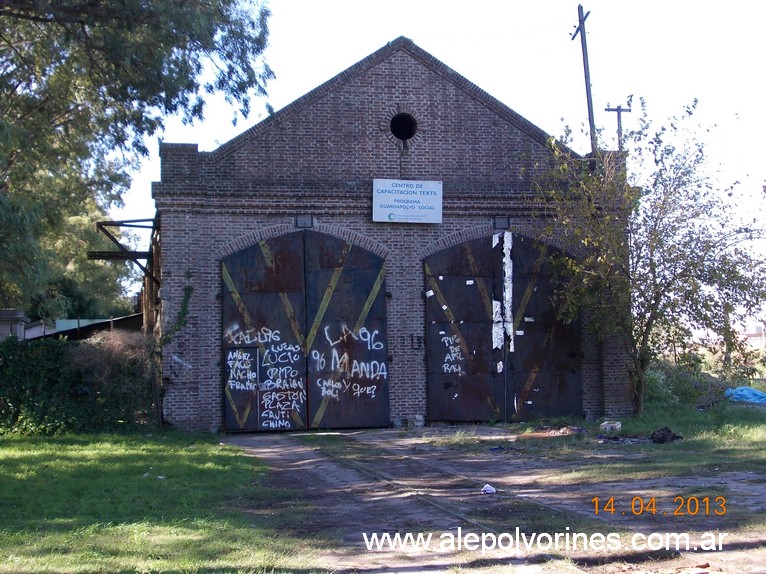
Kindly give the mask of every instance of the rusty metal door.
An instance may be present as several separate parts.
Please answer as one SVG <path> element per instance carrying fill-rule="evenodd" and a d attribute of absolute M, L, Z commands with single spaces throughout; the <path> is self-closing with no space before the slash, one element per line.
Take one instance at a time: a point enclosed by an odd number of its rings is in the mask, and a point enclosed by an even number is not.
<path fill-rule="evenodd" d="M 223 259 L 221 267 L 223 286 L 222 292 L 224 397 L 224 421 L 226 430 L 265 430 L 305 428 L 307 419 L 306 367 L 304 328 L 305 322 L 304 244 L 302 231 L 260 242 Z"/>
<path fill-rule="evenodd" d="M 305 230 L 269 239 L 222 259 L 223 296 L 222 301 L 223 328 L 224 421 L 226 429 L 232 431 L 379 426 L 389 421 L 384 270 L 383 259 L 340 238 Z"/>
<path fill-rule="evenodd" d="M 582 414 L 581 347 L 580 321 L 565 323 L 557 319 L 556 310 L 552 302 L 554 291 L 548 257 L 553 248 L 542 246 L 527 237 L 514 235 L 512 248 L 514 317 L 513 352 L 510 358 L 509 396 L 513 396 L 513 403 L 509 405 L 509 419 L 514 420 L 528 420 L 543 417 Z"/>
<path fill-rule="evenodd" d="M 308 420 L 310 428 L 340 428 L 384 426 L 390 423 L 386 326 L 385 271 L 384 259 L 338 238 L 309 231 L 306 235 L 306 272 L 308 374 L 310 415 Z"/>
<path fill-rule="evenodd" d="M 502 289 L 502 271 L 492 236 L 468 242 L 439 252 L 425 259 L 424 266 L 426 285 L 426 325 L 428 420 L 457 421 L 499 421 L 504 419 L 506 402 L 504 376 L 497 363 L 503 361 L 503 348 L 495 348 L 493 337 L 494 302 L 498 300 L 498 290 Z"/>
<path fill-rule="evenodd" d="M 546 261 L 548 250 L 527 238 L 509 233 L 502 233 L 489 237 L 470 241 L 429 256 L 424 263 L 426 298 L 426 322 L 428 418 L 433 421 L 508 421 L 581 412 L 580 346 L 579 323 L 565 325 L 558 321 L 551 300 L 553 289 Z"/>

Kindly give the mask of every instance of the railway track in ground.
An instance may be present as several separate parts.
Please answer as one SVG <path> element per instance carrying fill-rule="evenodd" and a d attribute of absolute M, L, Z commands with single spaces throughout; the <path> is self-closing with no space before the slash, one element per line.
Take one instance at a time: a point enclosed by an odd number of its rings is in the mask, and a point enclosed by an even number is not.
<path fill-rule="evenodd" d="M 334 572 L 440 572 L 468 569 L 472 572 L 586 572 L 590 573 L 637 572 L 649 574 L 681 574 L 701 572 L 692 568 L 700 560 L 664 553 L 641 559 L 641 569 L 620 570 L 633 556 L 580 552 L 560 553 L 521 544 L 485 550 L 465 548 L 466 536 L 471 540 L 497 540 L 500 535 L 539 532 L 563 532 L 565 527 L 573 532 L 607 532 L 606 523 L 536 497 L 526 497 L 525 493 L 538 490 L 535 481 L 553 471 L 548 463 L 505 459 L 505 467 L 488 473 L 486 462 L 474 464 L 470 457 L 441 456 L 392 438 L 396 431 L 234 435 L 228 439 L 268 463 L 274 485 L 293 487 L 299 500 L 312 506 L 311 517 L 304 526 L 308 533 L 330 533 L 339 546 L 322 558 Z M 430 548 L 368 549 L 364 535 L 431 535 Z M 708 566 L 707 573 L 759 572 L 755 570 L 724 569 Z M 489 478 L 496 490 L 492 495 L 481 494 Z M 460 536 L 462 550 L 452 549 Z M 521 464 L 527 471 L 514 468 Z"/>

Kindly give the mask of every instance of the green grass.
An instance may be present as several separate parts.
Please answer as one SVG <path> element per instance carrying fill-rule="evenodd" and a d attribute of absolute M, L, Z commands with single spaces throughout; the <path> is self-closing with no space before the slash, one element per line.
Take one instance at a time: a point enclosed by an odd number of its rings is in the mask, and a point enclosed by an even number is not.
<path fill-rule="evenodd" d="M 313 510 L 296 491 L 270 486 L 264 466 L 232 447 L 220 445 L 214 435 L 152 434 L 104 434 L 45 437 L 0 436 L 0 572 L 29 573 L 126 572 L 213 573 L 320 572 L 317 555 L 338 541 L 305 529 Z M 666 410 L 650 408 L 640 417 L 622 419 L 622 436 L 646 436 L 663 425 L 684 436 L 684 440 L 668 444 L 599 444 L 597 424 L 589 424 L 590 433 L 540 438 L 527 436 L 534 423 L 507 427 L 514 434 L 482 436 L 471 430 L 427 436 L 426 444 L 459 455 L 484 453 L 487 457 L 549 460 L 556 470 L 544 483 L 597 485 L 601 481 L 698 475 L 716 475 L 725 471 L 754 472 L 756 477 L 766 476 L 766 411 L 723 403 L 703 412 L 678 406 Z M 562 516 L 521 499 L 508 499 L 493 517 L 483 511 L 476 517 L 499 528 L 511 523 L 530 528 L 560 529 Z M 367 460 L 388 456 L 388 452 L 335 435 L 309 434 L 295 437 L 348 463 L 363 465 Z M 736 517 L 740 526 L 766 529 L 766 519 L 748 516 Z M 587 531 L 595 527 L 591 519 L 566 515 L 565 522 Z M 677 494 L 712 495 L 719 492 L 708 489 Z M 489 451 L 498 444 L 503 450 Z"/>
<path fill-rule="evenodd" d="M 145 435 L 80 435 L 48 438 L 9 436 L 0 437 L 0 572 L 133 572 L 212 573 L 237 572 L 312 571 L 311 554 L 328 541 L 298 535 L 298 529 L 310 509 L 300 505 L 296 492 L 272 489 L 265 484 L 265 468 L 231 447 L 220 445 L 215 437 L 172 434 Z"/>
<path fill-rule="evenodd" d="M 674 495 L 705 497 L 729 496 L 726 484 L 715 484 L 715 478 L 725 480 L 726 473 L 753 473 L 749 482 L 759 486 L 766 478 L 766 410 L 723 402 L 703 411 L 680 405 L 664 408 L 650 404 L 641 416 L 621 418 L 622 430 L 617 435 L 623 438 L 647 438 L 654 431 L 665 426 L 683 436 L 683 440 L 662 444 L 643 442 L 636 444 L 601 441 L 597 423 L 570 422 L 577 426 L 589 426 L 589 433 L 560 436 L 531 437 L 527 435 L 540 423 L 507 426 L 508 436 L 486 435 L 482 437 L 477 433 L 463 432 L 458 436 L 426 435 L 425 444 L 447 450 L 457 455 L 484 456 L 502 463 L 503 459 L 547 461 L 551 468 L 539 482 L 541 486 L 559 487 L 578 486 L 598 491 L 598 484 L 622 481 L 658 479 L 670 488 L 673 484 L 673 477 L 706 477 L 713 480 L 713 485 L 677 490 Z M 749 505 L 738 498 L 737 504 L 731 506 L 725 518 L 716 519 L 717 526 L 744 530 L 763 531 L 766 527 L 766 516 L 749 509 Z"/>
<path fill-rule="evenodd" d="M 598 424 L 574 420 L 569 422 L 573 425 L 588 428 L 588 432 L 561 436 L 532 437 L 528 435 L 541 423 L 507 424 L 508 436 L 481 435 L 471 430 L 442 435 L 425 435 L 424 443 L 434 447 L 444 448 L 457 453 L 475 454 L 488 451 L 493 447 L 503 447 L 500 456 L 518 456 L 576 463 L 576 472 L 566 475 L 566 480 L 585 481 L 600 480 L 610 476 L 645 478 L 695 475 L 714 470 L 722 472 L 730 470 L 766 474 L 766 450 L 762 448 L 766 440 L 766 410 L 722 402 L 702 412 L 690 407 L 678 406 L 665 409 L 649 406 L 641 416 L 621 418 L 622 430 L 617 435 L 622 437 L 647 438 L 653 431 L 666 426 L 685 439 L 665 444 L 628 444 L 600 442 Z M 559 476 L 552 476 L 550 480 L 558 480 Z"/>
<path fill-rule="evenodd" d="M 640 416 L 623 420 L 622 436 L 649 436 L 652 431 L 665 426 L 684 437 L 682 441 L 665 444 L 640 445 L 636 450 L 646 455 L 642 461 L 636 460 L 633 466 L 640 465 L 653 467 L 659 476 L 682 476 L 703 473 L 708 470 L 756 472 L 766 475 L 766 451 L 762 448 L 766 437 L 766 410 L 731 404 L 727 402 L 722 402 L 702 412 L 692 408 L 678 407 L 666 410 L 650 408 Z M 631 452 L 628 445 L 619 452 Z"/>

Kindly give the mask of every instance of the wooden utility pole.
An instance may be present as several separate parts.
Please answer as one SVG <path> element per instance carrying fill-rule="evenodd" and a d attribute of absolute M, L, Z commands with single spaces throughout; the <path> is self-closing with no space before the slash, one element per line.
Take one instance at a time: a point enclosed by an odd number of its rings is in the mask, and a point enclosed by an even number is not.
<path fill-rule="evenodd" d="M 623 150 L 622 125 L 622 113 L 627 113 L 631 112 L 631 107 L 623 108 L 620 104 L 615 108 L 609 107 L 608 103 L 606 109 L 605 107 L 605 111 L 610 112 L 617 112 L 617 123 L 618 145 L 618 150 L 621 151 Z"/>
<path fill-rule="evenodd" d="M 582 5 L 578 5 L 578 25 L 572 36 L 573 41 L 579 33 L 581 40 L 585 80 L 586 94 L 588 111 L 590 135 L 592 152 L 595 152 L 597 148 L 597 142 L 591 90 L 591 86 L 588 56 L 585 27 L 585 21 L 591 12 L 585 14 Z"/>

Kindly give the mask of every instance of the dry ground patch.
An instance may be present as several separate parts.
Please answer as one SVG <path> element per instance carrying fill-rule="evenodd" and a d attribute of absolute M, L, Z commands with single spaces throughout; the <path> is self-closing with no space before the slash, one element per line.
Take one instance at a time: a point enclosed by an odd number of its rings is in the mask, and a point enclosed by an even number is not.
<path fill-rule="evenodd" d="M 766 479 L 758 463 L 739 470 L 731 467 L 725 456 L 704 467 L 674 464 L 685 455 L 683 443 L 660 445 L 633 444 L 621 445 L 600 441 L 591 433 L 568 437 L 542 432 L 521 434 L 505 427 L 474 426 L 344 432 L 232 436 L 226 439 L 265 461 L 271 469 L 273 482 L 294 487 L 295 499 L 284 504 L 310 504 L 309 519 L 291 530 L 291 535 L 321 532 L 338 540 L 338 549 L 326 554 L 327 568 L 338 571 L 381 572 L 445 571 L 534 572 L 586 571 L 594 573 L 766 572 L 766 535 L 763 530 L 766 505 Z M 481 534 L 520 533 L 582 533 L 587 536 L 616 533 L 625 547 L 634 534 L 688 533 L 692 545 L 723 540 L 723 552 L 636 551 L 623 547 L 619 550 L 567 549 L 522 546 L 484 552 L 453 549 L 436 544 L 470 532 Z M 365 545 L 364 533 L 432 534 L 431 549 L 370 551 Z M 488 483 L 498 491 L 487 496 L 480 491 Z M 708 509 L 701 512 L 695 505 L 707 499 Z M 614 513 L 603 507 L 612 498 Z M 678 510 L 680 500 L 684 500 L 683 515 Z M 593 499 L 599 497 L 598 516 Z"/>

